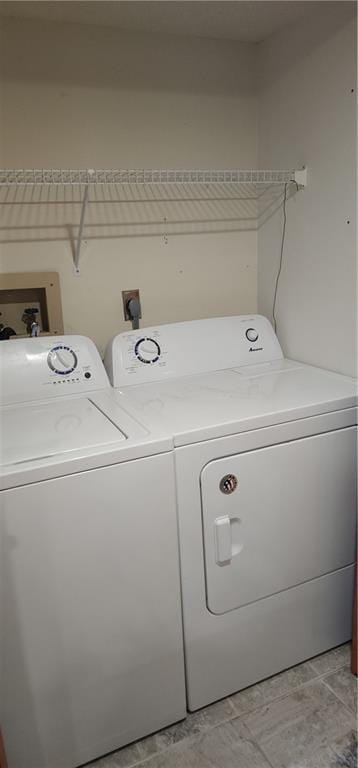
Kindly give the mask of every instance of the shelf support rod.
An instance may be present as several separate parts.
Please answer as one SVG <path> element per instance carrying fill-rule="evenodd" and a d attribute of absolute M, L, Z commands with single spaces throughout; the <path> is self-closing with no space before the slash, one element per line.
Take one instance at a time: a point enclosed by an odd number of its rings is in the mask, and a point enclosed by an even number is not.
<path fill-rule="evenodd" d="M 89 183 L 85 187 L 82 203 L 81 213 L 80 220 L 79 228 L 74 257 L 74 264 L 76 272 L 79 272 L 79 264 L 83 234 L 84 225 L 85 219 L 85 215 L 87 206 L 89 190 Z"/>

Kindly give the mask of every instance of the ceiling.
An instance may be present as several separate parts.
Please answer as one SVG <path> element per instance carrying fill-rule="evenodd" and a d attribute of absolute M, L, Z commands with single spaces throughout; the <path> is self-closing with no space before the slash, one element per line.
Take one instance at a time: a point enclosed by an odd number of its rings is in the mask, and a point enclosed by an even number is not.
<path fill-rule="evenodd" d="M 53 21 L 71 22 L 113 27 L 131 30 L 209 38 L 217 38 L 256 43 L 265 39 L 281 28 L 311 15 L 318 10 L 324 13 L 325 0 L 144 0 L 60 0 L 48 2 L 47 0 L 23 1 L 6 0 L 0 3 L 0 15 L 14 17 L 38 18 Z M 346 0 L 337 0 L 337 4 L 341 5 Z"/>

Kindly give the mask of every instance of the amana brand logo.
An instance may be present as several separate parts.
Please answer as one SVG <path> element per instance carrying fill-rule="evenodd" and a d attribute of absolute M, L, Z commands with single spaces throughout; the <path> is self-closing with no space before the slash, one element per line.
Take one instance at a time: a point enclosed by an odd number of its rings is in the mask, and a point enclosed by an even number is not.
<path fill-rule="evenodd" d="M 263 350 L 263 347 L 253 348 L 255 347 L 250 347 L 249 350 L 250 352 L 261 351 Z"/>

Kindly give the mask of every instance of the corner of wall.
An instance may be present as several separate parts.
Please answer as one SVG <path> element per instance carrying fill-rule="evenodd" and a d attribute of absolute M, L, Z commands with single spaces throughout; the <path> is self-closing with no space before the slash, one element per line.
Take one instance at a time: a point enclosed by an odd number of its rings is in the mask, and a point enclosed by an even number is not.
<path fill-rule="evenodd" d="M 287 224 L 282 270 L 279 283 L 277 301 L 278 333 L 286 355 L 350 375 L 356 374 L 357 336 L 356 190 L 356 24 L 353 3 L 321 2 L 309 21 L 303 21 L 293 29 L 287 29 L 260 45 L 258 53 L 260 70 L 259 95 L 259 161 L 262 166 L 299 168 L 304 164 L 308 166 L 308 187 L 292 197 L 287 203 Z M 258 303 L 260 312 L 271 317 L 275 282 L 279 263 L 283 221 L 282 206 L 258 232 Z"/>

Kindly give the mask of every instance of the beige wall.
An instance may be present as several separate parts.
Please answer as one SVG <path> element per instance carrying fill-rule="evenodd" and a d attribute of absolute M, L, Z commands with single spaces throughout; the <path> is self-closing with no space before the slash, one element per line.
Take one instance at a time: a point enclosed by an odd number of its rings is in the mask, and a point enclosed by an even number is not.
<path fill-rule="evenodd" d="M 355 126 L 356 104 L 356 31 L 355 4 L 330 2 L 308 23 L 302 22 L 291 29 L 275 35 L 259 46 L 260 83 L 259 104 L 259 164 L 266 167 L 308 165 L 309 174 L 307 189 L 288 201 L 285 249 L 277 302 L 278 335 L 288 356 L 354 376 L 357 360 L 357 262 L 356 239 L 356 133 Z M 259 231 L 259 259 L 258 282 L 259 310 L 271 318 L 275 278 L 278 268 L 282 227 L 282 210 Z"/>
<path fill-rule="evenodd" d="M 254 76 L 255 46 L 219 41 L 147 35 L 89 26 L 6 19 L 2 50 L 4 163 L 6 167 L 95 167 L 99 168 L 158 167 L 257 167 L 257 120 Z M 86 233 L 91 236 L 83 250 L 80 276 L 74 276 L 69 235 L 79 220 L 79 206 L 5 206 L 3 210 L 2 271 L 57 270 L 60 274 L 66 332 L 81 332 L 92 336 L 102 351 L 110 335 L 129 327 L 122 319 L 121 290 L 140 287 L 144 325 L 209 316 L 256 311 L 256 232 L 236 232 L 235 203 L 212 202 L 208 204 L 176 205 L 170 211 L 164 203 L 138 206 L 91 205 Z M 180 223 L 170 226 L 163 222 L 166 215 Z"/>

